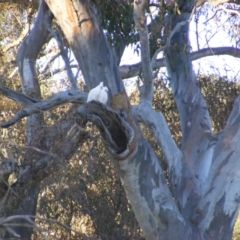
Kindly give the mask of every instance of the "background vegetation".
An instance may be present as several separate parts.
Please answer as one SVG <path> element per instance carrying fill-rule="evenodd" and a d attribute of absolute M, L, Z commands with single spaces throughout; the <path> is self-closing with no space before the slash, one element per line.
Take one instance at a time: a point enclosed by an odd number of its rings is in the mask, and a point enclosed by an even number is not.
<path fill-rule="evenodd" d="M 99 134 L 89 122 L 86 127 L 87 131 L 87 140 L 74 156 L 69 163 L 58 166 L 56 172 L 41 183 L 41 189 L 38 200 L 37 213 L 38 218 L 35 223 L 45 231 L 34 230 L 33 239 L 43 239 L 45 235 L 50 239 L 85 239 L 83 235 L 73 231 L 68 231 L 66 226 L 90 237 L 86 239 L 111 239 L 117 240 L 142 239 L 142 234 L 126 196 L 120 181 L 102 145 Z M 37 11 L 38 1 L 16 1 L 14 4 L 0 3 L 1 14 L 0 19 L 0 83 L 16 90 L 21 89 L 15 58 L 20 43 L 29 30 L 31 25 L 34 21 L 34 15 Z M 231 111 L 234 100 L 240 92 L 240 85 L 236 82 L 229 81 L 218 76 L 205 76 L 198 76 L 198 84 L 206 100 L 212 119 L 212 126 L 215 133 L 225 126 L 227 118 Z M 113 1 L 102 1 L 98 3 L 102 23 L 107 32 L 107 38 L 117 53 L 123 51 L 125 44 L 129 44 L 135 41 L 134 29 L 132 17 L 132 10 L 129 6 L 127 1 L 121 1 L 120 8 L 114 7 Z M 181 135 L 179 117 L 173 99 L 172 93 L 167 80 L 156 78 L 153 107 L 158 111 L 162 112 L 169 125 L 170 129 L 175 140 L 180 145 Z M 13 182 L 18 175 L 18 171 L 24 168 L 22 161 L 26 150 L 25 141 L 25 119 L 6 130 L 1 128 L 0 145 L 0 151 L 6 156 L 10 156 L 17 159 L 20 167 L 15 175 L 11 176 L 9 183 Z M 63 75 L 58 75 L 58 84 L 56 87 L 56 78 L 49 67 L 46 71 L 41 63 L 37 70 L 44 98 L 49 95 L 58 88 L 64 88 L 68 86 Z M 6 121 L 21 107 L 0 94 L 0 122 Z M 52 111 L 44 113 L 45 122 L 49 125 L 64 115 L 70 105 L 64 105 Z M 151 52 L 155 52 L 157 46 L 157 34 L 160 30 L 163 13 L 160 13 L 158 29 L 153 25 L 151 39 Z M 161 151 L 149 131 L 142 127 L 143 131 L 162 160 L 161 164 L 166 170 L 166 165 Z M 50 60 L 59 54 L 57 48 L 46 46 L 39 58 L 51 53 L 47 61 L 52 64 Z M 235 225 L 234 240 L 240 240 L 240 217 Z M 130 95 L 132 104 L 138 103 L 138 91 Z M 80 88 L 84 87 L 79 76 Z M 56 222 L 61 222 L 64 226 L 60 225 Z M 59 73 L 64 69 L 59 68 Z M 52 219 L 50 222 L 45 219 Z"/>

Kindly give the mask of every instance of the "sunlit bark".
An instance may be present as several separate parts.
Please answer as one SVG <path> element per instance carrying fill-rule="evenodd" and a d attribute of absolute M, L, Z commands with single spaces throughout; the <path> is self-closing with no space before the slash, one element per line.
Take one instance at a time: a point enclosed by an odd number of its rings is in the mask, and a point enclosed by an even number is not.
<path fill-rule="evenodd" d="M 198 51 L 191 52 L 190 54 L 190 58 L 192 61 L 207 57 L 219 55 L 226 55 L 238 58 L 240 58 L 240 49 L 232 47 L 218 47 L 214 48 L 205 48 Z M 128 78 L 134 77 L 139 75 L 141 70 L 141 62 L 138 62 L 140 63 L 125 65 L 120 65 L 119 70 L 123 79 Z M 166 67 L 166 63 L 164 58 L 158 58 L 160 59 L 156 59 L 155 63 L 156 64 L 151 67 L 158 69 L 163 68 L 161 67 Z"/>
<path fill-rule="evenodd" d="M 148 33 L 146 27 L 145 9 L 147 1 L 134 1 L 135 23 L 139 31 L 142 53 L 143 87 L 140 104 L 132 109 L 124 88 L 119 70 L 110 47 L 107 42 L 95 11 L 88 0 L 71 1 L 46 0 L 46 4 L 40 1 L 39 13 L 32 31 L 22 45 L 17 57 L 23 90 L 27 96 L 0 86 L 2 93 L 25 106 L 8 122 L 1 124 L 1 127 L 7 127 L 24 117 L 28 117 L 27 123 L 28 149 L 25 160 L 31 167 L 25 170 L 12 188 L 15 192 L 10 192 L 4 205 L 0 210 L 2 216 L 15 213 L 21 204 L 21 212 L 34 214 L 39 182 L 55 171 L 55 166 L 65 159 L 69 160 L 86 136 L 82 127 L 75 125 L 74 112 L 77 112 L 81 119 L 93 122 L 99 130 L 105 147 L 118 173 L 137 220 L 143 232 L 144 237 L 149 240 L 161 239 L 208 240 L 213 239 L 230 240 L 238 209 L 240 192 L 239 187 L 240 179 L 238 175 L 240 151 L 238 147 L 239 136 L 239 97 L 235 103 L 234 108 L 222 133 L 216 135 L 212 133 L 209 113 L 203 96 L 197 85 L 192 66 L 192 59 L 210 54 L 209 49 L 190 54 L 189 31 L 189 19 L 196 2 L 178 0 L 179 11 L 170 11 L 166 17 L 166 37 L 167 41 L 164 51 L 167 70 L 181 122 L 182 138 L 181 149 L 178 148 L 172 137 L 166 122 L 161 114 L 151 109 L 153 89 L 152 67 L 150 63 L 148 44 Z M 106 105 L 93 100 L 85 104 L 86 94 L 76 89 L 58 93 L 47 99 L 41 100 L 40 88 L 35 71 L 36 58 L 47 38 L 48 32 L 43 23 L 52 19 L 48 7 L 58 22 L 75 55 L 89 90 L 103 82 L 109 91 L 109 100 Z M 69 102 L 81 104 L 81 106 L 73 104 L 65 117 L 60 119 L 51 127 L 45 127 L 40 111 L 52 109 L 60 104 Z M 157 156 L 143 135 L 136 121 L 144 123 L 153 133 L 165 156 L 168 166 L 168 174 L 163 172 Z M 26 190 L 34 198 L 24 202 Z M 20 235 L 30 238 L 29 232 L 23 231 Z M 219 48 L 214 50 L 221 55 L 225 50 Z M 34 151 L 35 146 L 41 150 L 37 153 Z M 238 55 L 231 49 L 226 50 Z M 61 134 L 67 137 L 60 139 Z M 181 26 L 176 30 L 177 25 Z"/>

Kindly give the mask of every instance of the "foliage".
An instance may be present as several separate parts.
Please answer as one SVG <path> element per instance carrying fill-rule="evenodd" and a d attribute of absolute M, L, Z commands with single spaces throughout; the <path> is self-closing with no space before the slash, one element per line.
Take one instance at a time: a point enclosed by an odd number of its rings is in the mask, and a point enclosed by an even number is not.
<path fill-rule="evenodd" d="M 133 0 L 101 0 L 96 3 L 96 6 L 99 12 L 101 23 L 103 27 L 106 31 L 106 36 L 111 46 L 115 49 L 117 53 L 123 52 L 125 46 L 129 44 L 133 43 L 137 41 L 136 34 L 134 28 L 133 15 L 133 11 L 132 6 Z"/>
<path fill-rule="evenodd" d="M 119 179 L 105 152 L 102 144 L 96 130 L 89 124 L 88 129 L 89 135 L 89 139 L 72 159 L 67 167 L 60 169 L 56 175 L 45 180 L 42 185 L 38 206 L 38 214 L 43 217 L 55 219 L 66 224 L 74 229 L 89 235 L 95 236 L 104 239 L 131 239 L 135 236 L 139 236 L 139 230 L 129 203 L 128 203 Z M 73 239 L 74 236 L 66 235 L 65 230 L 53 225 L 48 225 L 48 223 L 41 222 L 40 225 L 52 233 L 52 239 L 60 238 L 69 239 Z M 40 239 L 39 233 L 35 232 L 33 239 Z"/>

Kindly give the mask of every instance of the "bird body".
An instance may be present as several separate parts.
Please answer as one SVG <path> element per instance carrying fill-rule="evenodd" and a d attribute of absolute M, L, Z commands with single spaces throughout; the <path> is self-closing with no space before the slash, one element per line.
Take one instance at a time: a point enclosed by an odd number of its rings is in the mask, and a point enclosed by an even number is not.
<path fill-rule="evenodd" d="M 87 102 L 89 102 L 93 100 L 98 101 L 104 104 L 106 104 L 108 100 L 108 89 L 107 87 L 103 85 L 103 82 L 99 82 L 101 83 L 96 87 L 90 90 L 90 91 L 88 95 Z"/>

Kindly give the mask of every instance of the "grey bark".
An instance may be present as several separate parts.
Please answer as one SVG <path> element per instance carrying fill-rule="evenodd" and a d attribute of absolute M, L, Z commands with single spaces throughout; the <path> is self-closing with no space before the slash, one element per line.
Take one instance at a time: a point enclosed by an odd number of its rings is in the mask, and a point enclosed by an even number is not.
<path fill-rule="evenodd" d="M 71 46 L 77 60 L 82 70 L 85 81 L 90 89 L 98 85 L 101 80 L 106 84 L 111 92 L 109 104 L 111 108 L 105 107 L 100 104 L 90 102 L 79 110 L 80 114 L 84 116 L 95 123 L 100 131 L 107 150 L 114 163 L 122 181 L 124 188 L 134 210 L 137 219 L 142 229 L 146 239 L 173 239 L 180 235 L 185 239 L 200 239 L 195 230 L 195 226 L 190 223 L 188 219 L 184 219 L 174 201 L 173 196 L 166 181 L 156 156 L 154 152 L 142 135 L 139 128 L 133 119 L 129 103 L 123 88 L 118 70 L 102 31 L 94 12 L 88 2 L 83 0 L 72 4 L 66 2 L 60 6 L 56 1 L 46 1 L 61 27 Z M 122 142 L 113 137 L 117 130 L 121 132 Z M 119 130 L 125 126 L 131 134 L 130 135 L 124 134 Z M 118 124 L 113 120 L 118 118 Z M 81 12 L 81 17 L 80 19 L 78 13 Z M 175 161 L 181 161 L 181 159 L 175 159 Z M 66 9 L 70 9 L 67 14 Z M 173 232 L 172 229 L 178 230 Z"/>
<path fill-rule="evenodd" d="M 51 102 L 40 100 L 41 94 L 35 68 L 36 59 L 42 47 L 47 42 L 48 32 L 45 26 L 46 23 L 50 24 L 52 19 L 52 15 L 44 1 L 40 1 L 39 6 L 39 11 L 33 28 L 31 32 L 22 44 L 19 50 L 17 58 L 21 79 L 22 87 L 24 94 L 18 93 L 2 86 L 1 89 L 4 94 L 26 106 L 25 110 L 20 111 L 21 117 L 28 116 L 26 125 L 27 131 L 27 146 L 24 158 L 24 164 L 26 168 L 22 170 L 17 182 L 12 185 L 11 189 L 1 202 L 0 213 L 2 217 L 14 214 L 35 215 L 40 182 L 46 177 L 54 173 L 59 165 L 64 161 L 68 161 L 82 143 L 86 136 L 85 132 L 75 125 L 75 119 L 73 116 L 77 106 L 72 106 L 65 116 L 58 120 L 53 126 L 49 127 L 44 126 L 43 113 L 39 112 L 40 108 L 49 109 L 52 103 L 61 101 L 70 102 L 85 101 L 86 96 L 83 94 L 79 96 L 79 91 L 75 90 L 65 92 L 58 97 L 54 96 L 50 99 Z M 17 227 L 12 230 L 20 235 L 22 239 L 31 239 L 32 228 Z M 12 236 L 11 232 L 7 232 L 6 237 Z M 39 110 L 34 109 L 34 104 L 39 107 Z M 55 138 L 59 140 L 57 144 Z M 30 112 L 25 111 L 27 108 Z M 68 136 L 64 138 L 61 136 Z"/>
<path fill-rule="evenodd" d="M 51 23 L 52 17 L 45 2 L 40 1 L 38 15 L 34 26 L 31 32 L 28 36 L 22 43 L 19 49 L 17 56 L 17 62 L 20 74 L 21 80 L 22 89 L 25 94 L 30 96 L 35 99 L 41 98 L 41 94 L 35 69 L 35 65 L 37 57 L 42 47 L 47 41 L 48 33 L 44 25 L 45 21 Z M 39 131 L 43 124 L 43 113 L 38 113 L 32 115 L 27 118 L 26 131 L 27 145 L 38 147 L 41 149 L 45 149 L 45 145 L 44 141 L 35 134 L 34 133 Z M 15 214 L 35 215 L 36 213 L 37 200 L 39 191 L 39 183 L 35 183 L 29 190 L 27 196 L 23 199 L 14 213 Z M 24 239 L 30 239 L 33 229 L 29 228 L 16 227 L 14 230 L 17 233 Z M 38 159 L 41 155 L 32 150 L 28 150 L 25 154 L 23 164 L 29 165 L 31 160 Z M 12 235 L 8 233 L 6 237 L 10 237 Z M 37 142 L 42 144 L 36 144 Z"/>
<path fill-rule="evenodd" d="M 200 49 L 199 51 L 195 51 L 190 53 L 190 58 L 192 61 L 200 59 L 206 57 L 218 55 L 227 55 L 232 56 L 238 58 L 240 58 L 240 49 L 232 47 L 218 47 L 216 48 L 208 48 Z M 127 65 L 121 65 L 119 68 L 120 73 L 123 79 L 134 77 L 139 75 L 141 70 L 141 62 L 139 62 L 139 63 Z M 166 66 L 165 58 L 159 58 L 152 62 L 156 63 L 151 67 L 154 69 L 159 69 Z"/>
<path fill-rule="evenodd" d="M 0 124 L 1 128 L 6 128 L 14 124 L 21 119 L 25 117 L 31 116 L 33 114 L 38 113 L 42 111 L 46 111 L 51 110 L 55 108 L 60 105 L 68 103 L 76 103 L 81 104 L 85 102 L 87 98 L 87 94 L 86 93 L 79 90 L 68 90 L 54 94 L 50 97 L 47 99 L 37 100 L 27 96 L 24 94 L 20 93 L 8 88 L 1 85 L 0 86 L 0 90 L 3 94 L 9 98 L 25 105 L 25 107 L 20 110 L 9 120 Z"/>
<path fill-rule="evenodd" d="M 150 97 L 133 109 L 130 104 L 125 92 L 115 60 L 94 11 L 88 1 L 65 1 L 60 3 L 56 0 L 45 0 L 63 31 L 75 55 L 89 89 L 93 88 L 103 81 L 109 90 L 109 102 L 105 105 L 95 101 L 83 104 L 78 110 L 80 117 L 93 122 L 99 129 L 106 149 L 115 166 L 145 238 L 151 240 L 159 239 L 170 240 L 176 239 L 197 240 L 208 240 L 212 239 L 231 240 L 234 223 L 238 212 L 240 191 L 238 174 L 239 164 L 239 126 L 240 114 L 239 105 L 240 97 L 237 98 L 232 112 L 222 133 L 216 135 L 212 133 L 209 113 L 204 99 L 196 83 L 195 76 L 192 69 L 190 49 L 188 36 L 189 26 L 188 20 L 195 4 L 195 0 L 187 1 L 178 1 L 178 6 L 182 6 L 179 14 L 168 14 L 169 31 L 172 36 L 169 44 L 165 50 L 165 60 L 175 100 L 181 120 L 182 138 L 181 150 L 178 148 L 172 138 L 167 125 L 161 114 L 154 111 L 149 104 Z M 19 179 L 13 187 L 19 198 L 24 199 L 22 190 L 30 189 L 35 186 L 45 177 L 53 172 L 53 167 L 59 155 L 69 159 L 84 139 L 84 132 L 76 126 L 72 127 L 74 121 L 71 114 L 65 123 L 62 118 L 57 122 L 63 127 L 56 132 L 57 124 L 48 129 L 50 142 L 46 150 L 51 149 L 52 155 L 45 151 L 41 152 L 40 160 Z M 146 124 L 153 133 L 163 151 L 168 163 L 168 180 L 164 174 L 156 155 L 150 145 L 143 136 L 134 116 L 137 120 Z M 1 88 L 3 92 L 16 99 L 20 99 L 24 104 L 28 104 L 28 114 L 32 114 L 34 106 L 38 106 L 37 110 L 42 109 L 46 110 L 51 99 L 39 101 L 5 89 Z M 146 62 L 145 77 L 144 81 L 149 81 L 152 85 L 151 66 L 146 52 L 142 65 Z M 15 196 L 11 194 L 4 210 L 0 210 L 2 214 L 7 212 L 16 207 Z M 52 139 L 58 137 L 60 132 L 69 132 L 67 139 L 62 140 L 60 147 L 55 145 Z M 142 28 L 141 36 L 143 42 L 147 42 L 144 22 L 136 18 Z M 181 26 L 175 33 L 171 32 L 179 22 Z M 63 97 L 62 101 L 70 101 L 76 98 Z M 82 95 L 79 101 L 83 101 L 86 96 Z M 73 113 L 75 106 L 68 113 Z M 32 180 L 27 183 L 26 178 Z M 137 0 L 135 4 L 141 3 Z M 51 107 L 58 105 L 54 103 Z"/>
<path fill-rule="evenodd" d="M 147 0 L 141 1 L 136 1 L 138 0 L 134 1 L 134 13 L 133 11 L 135 25 L 139 33 L 140 42 L 141 46 L 141 58 L 142 62 L 141 66 L 143 75 L 143 86 L 140 91 L 140 101 L 144 101 L 145 105 L 146 104 L 152 105 L 153 95 L 153 76 L 150 59 L 150 54 L 148 36 L 147 22 L 147 18 L 145 14 L 145 10 L 148 3 L 148 1 Z"/>

